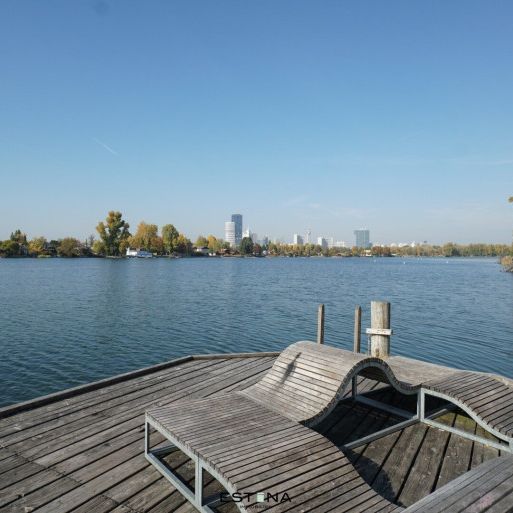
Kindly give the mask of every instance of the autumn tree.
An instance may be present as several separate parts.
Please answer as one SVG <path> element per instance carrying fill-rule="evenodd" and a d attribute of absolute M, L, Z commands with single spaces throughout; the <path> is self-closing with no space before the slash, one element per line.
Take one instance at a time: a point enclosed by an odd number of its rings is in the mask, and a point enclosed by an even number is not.
<path fill-rule="evenodd" d="M 28 247 L 29 254 L 37 256 L 43 255 L 48 253 L 47 250 L 47 241 L 45 237 L 35 237 L 29 242 Z"/>
<path fill-rule="evenodd" d="M 115 211 L 110 211 L 105 222 L 101 222 L 97 225 L 96 229 L 103 244 L 104 252 L 105 256 L 118 256 L 125 251 L 128 246 L 128 238 L 130 237 L 129 224 L 123 220 L 121 212 Z"/>
<path fill-rule="evenodd" d="M 81 256 L 82 252 L 82 243 L 78 239 L 71 237 L 67 237 L 61 240 L 57 251 L 59 256 L 64 257 L 77 257 Z"/>
<path fill-rule="evenodd" d="M 143 221 L 138 224 L 136 233 L 130 238 L 129 242 L 131 246 L 141 249 L 152 251 L 160 246 L 157 239 L 159 239 L 158 232 L 158 226 L 154 224 L 149 224 Z"/>
<path fill-rule="evenodd" d="M 179 236 L 179 233 L 175 227 L 171 224 L 167 224 L 162 227 L 162 238 L 164 250 L 167 254 L 171 254 L 176 251 L 177 240 Z"/>
<path fill-rule="evenodd" d="M 217 239 L 214 235 L 209 235 L 207 239 L 207 245 L 210 253 L 215 253 L 213 254 L 220 252 L 222 248 L 222 241 Z"/>

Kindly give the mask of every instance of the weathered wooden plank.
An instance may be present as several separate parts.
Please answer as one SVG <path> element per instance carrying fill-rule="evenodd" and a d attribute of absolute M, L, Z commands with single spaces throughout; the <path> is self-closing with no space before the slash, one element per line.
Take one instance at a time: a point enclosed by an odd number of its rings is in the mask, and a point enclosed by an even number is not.
<path fill-rule="evenodd" d="M 473 491 L 484 486 L 490 487 L 494 483 L 490 480 L 497 480 L 497 476 L 504 479 L 509 476 L 504 473 L 513 471 L 510 458 L 498 458 L 495 460 L 491 460 L 481 465 L 472 471 L 467 473 L 452 481 L 440 489 L 414 504 L 405 510 L 405 513 L 434 513 L 444 511 L 451 505 L 456 504 L 462 504 L 461 510 L 465 505 L 461 502 L 466 500 Z"/>
<path fill-rule="evenodd" d="M 465 473 L 470 469 L 473 443 L 472 441 L 455 434 L 450 434 L 446 448 L 446 452 L 440 469 L 438 478 L 434 488 L 437 489 L 443 486 L 455 478 Z M 473 429 L 475 425 L 469 418 L 458 413 L 455 418 L 453 427 L 463 430 Z"/>
<path fill-rule="evenodd" d="M 427 431 L 414 463 L 397 499 L 398 503 L 405 506 L 409 506 L 419 500 L 425 494 L 430 492 L 433 488 L 437 478 L 437 471 L 444 455 L 447 441 L 449 437 L 449 433 L 435 428 L 431 428 Z"/>
<path fill-rule="evenodd" d="M 393 433 L 384 438 L 372 443 L 379 446 L 388 444 L 387 456 L 372 483 L 373 488 L 390 501 L 395 502 L 401 490 L 403 484 L 408 475 L 427 430 L 426 426 L 419 424 L 408 427 L 397 433 Z M 372 453 L 368 449 L 365 454 L 368 458 Z M 372 456 L 372 461 L 376 462 L 376 458 Z"/>

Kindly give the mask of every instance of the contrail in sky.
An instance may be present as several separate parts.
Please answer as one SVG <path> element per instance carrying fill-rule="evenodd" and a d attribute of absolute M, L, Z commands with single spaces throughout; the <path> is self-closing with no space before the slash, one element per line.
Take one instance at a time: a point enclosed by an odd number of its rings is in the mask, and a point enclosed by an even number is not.
<path fill-rule="evenodd" d="M 118 155 L 118 153 L 113 149 L 106 144 L 102 142 L 96 138 L 93 138 L 94 143 L 95 142 L 111 153 L 111 154 Z"/>

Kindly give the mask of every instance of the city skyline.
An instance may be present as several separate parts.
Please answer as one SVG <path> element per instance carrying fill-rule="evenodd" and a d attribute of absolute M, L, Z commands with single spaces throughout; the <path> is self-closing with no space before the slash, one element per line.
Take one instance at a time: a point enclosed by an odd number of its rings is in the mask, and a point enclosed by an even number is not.
<path fill-rule="evenodd" d="M 182 224 L 175 219 L 170 222 L 174 224 L 194 242 L 198 237 L 212 235 L 219 239 L 225 240 L 231 243 L 233 247 L 239 246 L 242 237 L 250 237 L 255 242 L 270 241 L 288 244 L 295 244 L 302 245 L 310 243 L 332 247 L 353 247 L 390 246 L 394 247 L 411 246 L 422 244 L 442 245 L 449 242 L 465 244 L 474 243 L 509 244 L 513 241 L 482 240 L 474 239 L 465 240 L 453 239 L 429 240 L 419 234 L 415 237 L 410 238 L 392 237 L 387 239 L 378 235 L 371 239 L 367 236 L 370 246 L 362 245 L 358 242 L 357 232 L 370 232 L 369 228 L 352 228 L 348 226 L 331 232 L 321 227 L 318 231 L 314 231 L 309 228 L 288 234 L 272 235 L 273 231 L 260 230 L 255 232 L 243 222 L 245 216 L 241 214 L 232 214 L 227 216 L 233 219 L 235 215 L 241 222 L 224 221 L 224 229 L 202 230 L 192 234 L 182 229 Z M 47 230 L 35 233 L 26 230 L 19 223 L 2 234 L 0 232 L 0 240 L 7 239 L 14 230 L 19 229 L 30 239 L 39 236 L 43 236 L 50 240 L 55 240 L 70 236 L 76 237 L 80 240 L 85 240 L 91 236 L 97 237 L 96 229 L 92 228 L 80 235 L 75 232 L 61 232 L 64 234 L 58 236 L 48 235 Z M 133 234 L 140 222 L 151 222 L 155 220 L 145 218 L 132 222 L 123 212 L 123 217 L 130 225 L 130 229 Z M 160 223 L 156 223 L 159 229 L 170 221 L 166 220 Z M 336 233 L 344 233 L 346 237 L 341 237 Z M 259 225 L 257 219 L 253 224 Z M 241 234 L 239 239 L 235 233 Z M 320 243 L 320 238 L 326 242 Z M 101 219 L 97 219 L 95 225 Z"/>
<path fill-rule="evenodd" d="M 3 193 L 0 203 L 0 238 L 19 228 L 31 235 L 87 237 L 109 210 L 120 210 L 134 229 L 141 220 L 161 225 L 171 222 L 193 238 L 202 233 L 221 235 L 227 211 L 242 212 L 255 232 L 290 241 L 292 234 L 310 228 L 315 236 L 331 234 L 336 240 L 350 241 L 355 227 L 370 226 L 376 242 L 410 241 L 511 243 L 513 210 L 507 199 L 513 192 L 513 62 L 512 3 L 440 2 L 427 5 L 401 1 L 379 3 L 326 1 L 322 6 L 305 1 L 262 2 L 245 4 L 224 0 L 219 3 L 154 2 L 151 9 L 133 2 L 88 3 L 52 2 L 7 2 L 0 4 L 0 40 L 4 73 L 0 87 L 0 181 Z"/>

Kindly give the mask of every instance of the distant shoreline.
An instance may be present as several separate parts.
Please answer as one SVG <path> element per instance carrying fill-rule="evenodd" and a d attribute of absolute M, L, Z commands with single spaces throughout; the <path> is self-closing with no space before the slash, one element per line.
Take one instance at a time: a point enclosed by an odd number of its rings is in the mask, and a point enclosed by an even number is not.
<path fill-rule="evenodd" d="M 149 258 L 118 256 L 86 255 L 69 257 L 63 256 L 30 256 L 26 255 L 8 256 L 0 255 L 0 260 L 45 260 L 49 259 L 54 260 L 75 260 L 92 259 L 115 260 L 142 260 L 165 259 L 194 259 L 200 260 L 221 259 L 247 259 L 278 258 L 287 259 L 302 258 L 335 259 L 346 259 L 350 258 L 355 259 L 418 259 L 473 259 L 477 258 L 482 259 L 498 259 L 496 255 L 350 255 L 324 255 L 319 255 L 217 255 L 184 255 L 180 256 L 166 255 L 155 255 Z M 506 271 L 513 272 L 513 257 L 508 256 L 500 258 L 499 262 L 504 266 Z"/>

